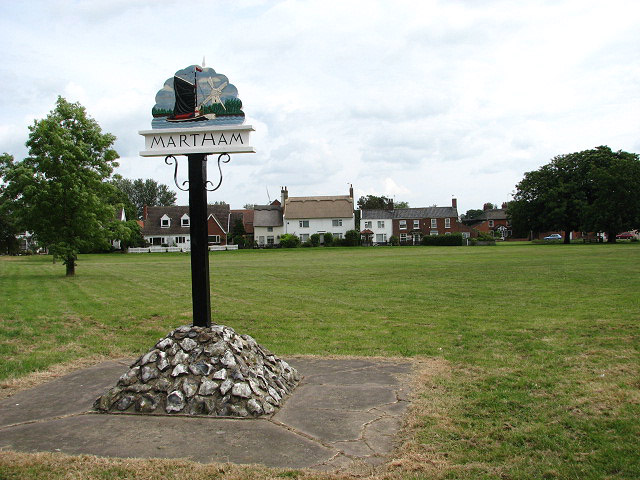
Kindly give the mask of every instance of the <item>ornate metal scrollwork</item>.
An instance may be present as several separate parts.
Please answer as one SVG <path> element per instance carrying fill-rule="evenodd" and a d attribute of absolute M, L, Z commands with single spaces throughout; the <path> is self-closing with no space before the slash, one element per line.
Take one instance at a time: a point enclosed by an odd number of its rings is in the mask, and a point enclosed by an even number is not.
<path fill-rule="evenodd" d="M 167 155 L 164 162 L 168 165 L 174 165 L 174 181 L 176 188 L 182 191 L 189 191 L 189 180 L 183 181 L 180 185 L 177 178 L 178 166 L 178 162 L 177 158 L 173 155 Z M 223 153 L 218 156 L 219 182 L 215 187 L 211 188 L 206 188 L 206 185 L 214 186 L 211 181 L 205 181 L 205 189 L 210 192 L 216 191 L 221 186 L 223 178 L 221 166 L 221 163 L 229 163 L 231 159 L 230 155 L 226 153 Z"/>
<path fill-rule="evenodd" d="M 225 153 L 223 153 L 218 156 L 218 166 L 220 178 L 218 184 L 214 188 L 210 189 L 205 187 L 207 191 L 211 192 L 215 191 L 221 186 L 223 178 L 221 166 L 221 162 L 224 163 L 229 163 L 231 159 L 229 154 Z M 213 186 L 213 182 L 207 181 L 206 184 L 211 184 L 209 185 Z M 222 158 L 226 156 L 226 160 Z"/>
<path fill-rule="evenodd" d="M 182 191 L 187 191 L 189 190 L 188 186 L 187 188 L 182 188 L 178 183 L 177 177 L 178 165 L 178 161 L 175 156 L 171 155 L 169 155 L 165 158 L 165 162 L 167 165 L 171 165 L 175 164 L 174 173 L 174 182 L 177 188 Z M 188 185 L 189 181 L 187 180 L 182 182 L 182 186 Z M 169 160 L 172 159 L 173 161 Z"/>

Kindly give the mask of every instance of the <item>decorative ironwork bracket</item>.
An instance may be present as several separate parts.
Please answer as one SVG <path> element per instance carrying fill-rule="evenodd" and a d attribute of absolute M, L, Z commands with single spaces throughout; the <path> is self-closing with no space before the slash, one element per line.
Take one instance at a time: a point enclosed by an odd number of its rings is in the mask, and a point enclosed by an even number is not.
<path fill-rule="evenodd" d="M 182 191 L 189 191 L 189 186 L 188 188 L 189 181 L 187 180 L 179 184 L 177 177 L 178 169 L 178 162 L 177 158 L 173 155 L 167 155 L 165 158 L 165 163 L 168 165 L 174 165 L 174 183 L 177 188 Z M 218 156 L 219 182 L 215 187 L 211 188 L 205 188 L 208 192 L 212 192 L 218 190 L 222 184 L 223 176 L 222 172 L 221 163 L 229 163 L 231 159 L 230 155 L 227 153 L 223 153 Z M 213 182 L 209 181 L 206 181 L 205 185 L 213 186 Z M 186 188 L 182 188 L 186 186 Z"/>

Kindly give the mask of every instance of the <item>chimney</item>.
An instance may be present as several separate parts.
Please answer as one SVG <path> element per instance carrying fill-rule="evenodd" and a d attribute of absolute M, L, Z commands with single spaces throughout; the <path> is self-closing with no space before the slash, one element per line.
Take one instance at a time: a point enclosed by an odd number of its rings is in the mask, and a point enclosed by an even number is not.
<path fill-rule="evenodd" d="M 143 220 L 147 220 L 148 214 L 148 209 L 147 205 L 144 205 L 143 208 Z"/>
<path fill-rule="evenodd" d="M 457 209 L 457 200 L 456 198 L 452 198 L 452 207 L 456 209 Z"/>
<path fill-rule="evenodd" d="M 286 201 L 288 198 L 288 193 L 287 186 L 284 186 L 281 190 L 281 203 L 284 207 Z"/>
<path fill-rule="evenodd" d="M 349 190 L 349 195 L 352 199 L 354 197 L 353 186 L 351 183 Z"/>
<path fill-rule="evenodd" d="M 503 202 L 502 205 L 502 209 L 507 209 L 508 205 L 508 203 L 507 202 Z"/>

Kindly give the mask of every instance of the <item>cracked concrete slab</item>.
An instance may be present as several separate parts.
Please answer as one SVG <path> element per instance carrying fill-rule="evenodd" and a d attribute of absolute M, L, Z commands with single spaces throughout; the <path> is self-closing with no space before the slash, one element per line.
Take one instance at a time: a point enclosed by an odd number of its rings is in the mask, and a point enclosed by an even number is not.
<path fill-rule="evenodd" d="M 101 456 L 155 458 L 189 458 L 201 462 L 230 462 L 242 464 L 258 463 L 268 466 L 287 468 L 313 468 L 328 471 L 347 468 L 362 463 L 374 465 L 384 462 L 393 448 L 394 437 L 402 423 L 402 417 L 408 406 L 408 378 L 412 370 L 412 363 L 396 360 L 364 359 L 325 359 L 317 357 L 298 357 L 288 360 L 303 376 L 301 383 L 281 409 L 271 418 L 248 419 L 146 415 L 98 414 L 91 412 L 92 402 L 114 383 L 127 370 L 130 360 L 111 361 L 78 371 L 0 401 L 0 448 L 27 452 L 58 451 L 70 454 L 91 454 Z"/>

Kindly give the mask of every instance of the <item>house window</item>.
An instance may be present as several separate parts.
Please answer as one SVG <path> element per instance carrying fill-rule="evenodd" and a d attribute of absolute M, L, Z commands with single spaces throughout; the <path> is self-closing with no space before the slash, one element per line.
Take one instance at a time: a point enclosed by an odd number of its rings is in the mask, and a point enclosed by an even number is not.
<path fill-rule="evenodd" d="M 299 227 L 302 228 L 309 228 L 309 220 L 299 220 Z"/>
<path fill-rule="evenodd" d="M 181 226 L 184 227 L 189 227 L 190 225 L 190 220 L 188 215 L 186 214 L 184 214 L 181 218 Z"/>
<path fill-rule="evenodd" d="M 342 239 L 343 237 L 342 233 L 333 233 L 332 235 L 334 239 Z"/>
<path fill-rule="evenodd" d="M 169 228 L 170 226 L 170 219 L 166 214 L 161 217 L 161 228 Z"/>
<path fill-rule="evenodd" d="M 437 228 L 437 219 L 433 218 L 430 221 L 430 227 L 433 228 Z"/>
<path fill-rule="evenodd" d="M 405 233 L 401 233 L 400 236 L 400 242 L 406 242 L 407 240 L 407 234 Z"/>
<path fill-rule="evenodd" d="M 267 245 L 273 245 L 274 243 L 274 236 L 267 236 Z"/>
<path fill-rule="evenodd" d="M 150 244 L 155 246 L 159 246 L 163 243 L 162 241 L 162 237 L 152 237 L 148 239 Z"/>
<path fill-rule="evenodd" d="M 265 243 L 265 237 L 263 236 L 259 236 L 258 244 L 260 245 L 264 245 Z"/>
<path fill-rule="evenodd" d="M 413 228 L 415 229 L 419 229 L 419 220 L 413 220 Z"/>
<path fill-rule="evenodd" d="M 273 232 L 273 227 L 267 227 L 267 232 Z"/>
<path fill-rule="evenodd" d="M 451 228 L 451 219 L 449 218 L 445 218 L 444 220 L 445 228 Z"/>
<path fill-rule="evenodd" d="M 376 242 L 379 243 L 383 243 L 387 241 L 387 235 L 385 234 L 376 234 Z"/>
<path fill-rule="evenodd" d="M 365 221 L 365 225 L 364 223 L 365 228 L 372 228 L 372 221 Z"/>
<path fill-rule="evenodd" d="M 211 244 L 220 244 L 220 236 L 218 235 L 209 235 L 208 238 L 208 243 Z"/>
<path fill-rule="evenodd" d="M 494 227 L 494 220 L 489 220 L 488 222 L 488 226 L 490 227 Z"/>
<path fill-rule="evenodd" d="M 430 235 L 435 236 L 437 236 L 439 234 L 438 230 L 430 230 Z"/>
<path fill-rule="evenodd" d="M 184 236 L 179 236 L 174 238 L 175 242 L 175 244 L 182 244 L 186 243 L 186 237 Z"/>
<path fill-rule="evenodd" d="M 332 221 L 332 225 L 333 227 L 342 226 L 342 219 L 333 219 Z"/>
<path fill-rule="evenodd" d="M 378 228 L 385 228 L 385 222 L 383 221 L 378 221 L 377 224 Z"/>
<path fill-rule="evenodd" d="M 301 234 L 300 236 L 300 240 L 303 242 L 305 242 L 309 240 L 309 234 Z"/>
<path fill-rule="evenodd" d="M 405 229 L 407 228 L 406 221 L 407 220 L 400 220 L 399 223 L 399 228 L 401 229 Z"/>

